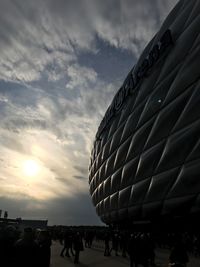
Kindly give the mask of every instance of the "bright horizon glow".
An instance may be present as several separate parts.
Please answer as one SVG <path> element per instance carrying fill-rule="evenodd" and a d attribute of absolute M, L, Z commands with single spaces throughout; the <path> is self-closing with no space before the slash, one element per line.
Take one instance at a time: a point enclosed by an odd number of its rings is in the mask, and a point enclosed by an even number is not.
<path fill-rule="evenodd" d="M 26 176 L 32 177 L 37 176 L 37 175 L 39 172 L 40 168 L 37 162 L 34 160 L 29 159 L 29 160 L 24 161 L 23 166 L 23 171 Z"/>

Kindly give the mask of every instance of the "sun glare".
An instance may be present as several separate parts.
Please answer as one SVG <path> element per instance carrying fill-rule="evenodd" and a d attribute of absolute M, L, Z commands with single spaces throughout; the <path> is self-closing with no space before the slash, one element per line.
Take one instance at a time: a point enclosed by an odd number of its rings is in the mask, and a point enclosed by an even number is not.
<path fill-rule="evenodd" d="M 40 168 L 37 162 L 33 160 L 26 160 L 23 165 L 23 171 L 25 175 L 32 177 L 37 175 L 39 171 Z"/>

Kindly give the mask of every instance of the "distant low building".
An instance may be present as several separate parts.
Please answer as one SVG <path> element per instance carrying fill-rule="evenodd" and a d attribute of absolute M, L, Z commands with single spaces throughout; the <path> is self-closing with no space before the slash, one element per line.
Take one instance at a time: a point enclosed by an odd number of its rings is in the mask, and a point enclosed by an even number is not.
<path fill-rule="evenodd" d="M 31 220 L 18 218 L 14 219 L 8 218 L 0 218 L 0 224 L 7 224 L 12 225 L 17 227 L 21 230 L 25 229 L 23 228 L 31 227 L 33 229 L 46 229 L 48 225 L 48 220 Z"/>

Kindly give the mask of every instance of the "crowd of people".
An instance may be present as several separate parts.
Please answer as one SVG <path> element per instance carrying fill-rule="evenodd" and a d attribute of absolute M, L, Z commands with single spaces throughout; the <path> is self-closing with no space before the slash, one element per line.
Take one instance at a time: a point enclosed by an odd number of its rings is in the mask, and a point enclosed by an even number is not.
<path fill-rule="evenodd" d="M 82 236 L 79 231 L 75 232 L 74 232 L 71 230 L 66 230 L 63 234 L 63 236 L 60 241 L 61 241 L 61 244 L 63 244 L 63 248 L 61 251 L 60 256 L 63 257 L 65 256 L 70 257 L 70 252 L 72 257 L 73 255 L 74 257 L 74 263 L 79 263 L 79 257 L 80 251 L 83 251 L 84 249 Z"/>
<path fill-rule="evenodd" d="M 1 266 L 8 267 L 28 267 L 26 266 L 33 267 L 50 267 L 51 249 L 51 243 L 52 245 L 51 237 L 48 230 L 33 230 L 32 228 L 28 227 L 21 231 L 15 227 L 10 225 L 8 225 L 0 228 L 0 252 Z"/>
<path fill-rule="evenodd" d="M 169 250 L 169 266 L 180 267 L 186 267 L 189 260 L 189 255 L 193 255 L 195 257 L 200 257 L 200 235 L 188 233 L 177 234 L 171 233 L 143 233 L 128 231 L 111 230 L 107 228 L 92 229 L 67 227 L 56 227 L 43 230 L 27 228 L 22 231 L 10 225 L 6 225 L 0 228 L 0 254 L 2 266 L 9 267 L 28 267 L 49 267 L 50 265 L 52 240 L 59 241 L 62 246 L 60 253 L 60 257 L 71 257 L 74 263 L 78 264 L 80 260 L 80 252 L 92 248 L 101 244 L 103 252 L 102 256 L 107 257 L 114 256 L 127 258 L 130 263 L 130 267 L 136 267 L 141 266 L 145 267 L 156 266 L 156 255 L 155 250 L 158 248 L 165 248 Z"/>
<path fill-rule="evenodd" d="M 116 256 L 126 257 L 130 263 L 130 267 L 134 267 L 143 266 L 143 267 L 156 266 L 155 259 L 156 255 L 155 250 L 158 248 L 165 248 L 169 250 L 169 266 L 180 267 L 186 267 L 189 260 L 189 255 L 192 255 L 196 257 L 200 257 L 200 235 L 185 233 L 159 233 L 155 234 L 126 231 L 121 231 L 105 229 L 105 230 L 96 231 L 88 230 L 79 231 L 79 242 L 77 246 L 77 252 L 73 246 L 73 239 L 76 235 L 73 238 L 73 230 L 68 230 L 63 233 L 61 239 L 63 243 L 63 248 L 60 255 L 63 257 L 65 251 L 65 256 L 69 257 L 79 254 L 76 259 L 76 255 L 73 262 L 78 263 L 80 251 L 84 250 L 84 248 L 91 248 L 94 240 L 95 240 L 94 246 L 98 246 L 99 243 L 103 244 L 104 252 L 104 256 L 108 257 L 113 255 Z M 83 247 L 83 240 L 85 245 Z"/>
<path fill-rule="evenodd" d="M 155 259 L 155 249 L 159 246 L 154 235 L 146 233 L 141 233 L 117 232 L 111 233 L 107 232 L 104 239 L 105 245 L 104 256 L 111 256 L 111 252 L 114 251 L 114 256 L 119 256 L 119 251 L 122 257 L 129 257 L 130 267 L 134 267 L 143 266 L 143 267 L 156 266 Z M 169 261 L 169 265 L 177 267 L 185 267 L 189 261 L 188 252 L 186 248 L 188 246 L 184 242 L 183 238 L 179 233 L 170 238 L 174 239 L 168 247 L 166 247 L 170 250 Z M 200 246 L 198 250 L 200 253 Z"/>

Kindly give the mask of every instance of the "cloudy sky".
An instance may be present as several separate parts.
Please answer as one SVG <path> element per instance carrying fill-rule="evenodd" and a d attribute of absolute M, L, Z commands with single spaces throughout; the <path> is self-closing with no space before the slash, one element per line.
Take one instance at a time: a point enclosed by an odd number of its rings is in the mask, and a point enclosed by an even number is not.
<path fill-rule="evenodd" d="M 91 149 L 98 126 L 107 108 L 129 71 L 133 66 L 144 48 L 160 27 L 164 19 L 178 0 L 33 0 L 0 0 L 0 209 L 8 211 L 10 217 L 17 217 L 37 219 L 48 219 L 50 224 L 101 224 L 90 201 L 88 181 L 88 167 Z"/>

